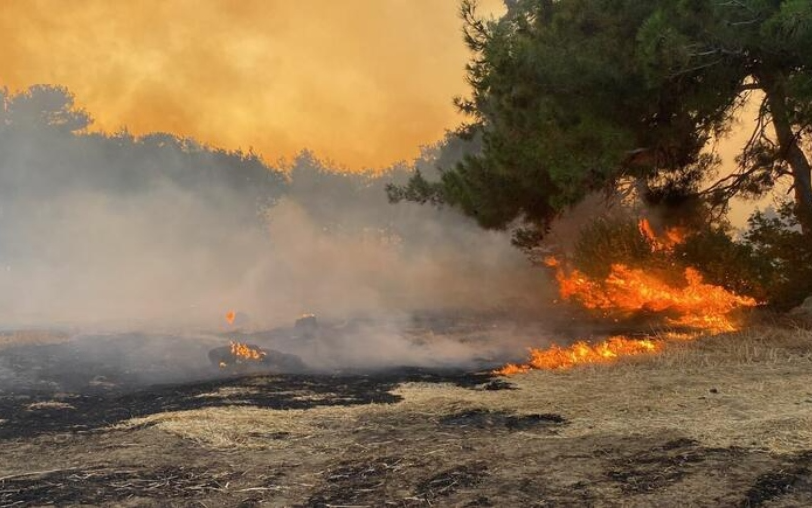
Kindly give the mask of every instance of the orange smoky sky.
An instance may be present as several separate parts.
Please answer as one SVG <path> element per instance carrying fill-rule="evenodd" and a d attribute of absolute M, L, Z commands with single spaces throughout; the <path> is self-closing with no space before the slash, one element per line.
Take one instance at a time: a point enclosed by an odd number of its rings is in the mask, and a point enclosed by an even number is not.
<path fill-rule="evenodd" d="M 419 146 L 433 143 L 462 120 L 451 103 L 453 96 L 467 94 L 463 70 L 469 54 L 462 40 L 458 0 L 142 0 L 129 2 L 104 0 L 3 0 L 0 11 L 1 59 L 0 84 L 16 92 L 38 82 L 65 85 L 75 94 L 77 102 L 95 117 L 94 129 L 111 132 L 126 128 L 135 135 L 160 130 L 230 149 L 252 148 L 269 160 L 290 156 L 305 148 L 349 168 L 380 167 L 418 155 Z M 480 1 L 482 13 L 499 13 L 501 0 Z"/>

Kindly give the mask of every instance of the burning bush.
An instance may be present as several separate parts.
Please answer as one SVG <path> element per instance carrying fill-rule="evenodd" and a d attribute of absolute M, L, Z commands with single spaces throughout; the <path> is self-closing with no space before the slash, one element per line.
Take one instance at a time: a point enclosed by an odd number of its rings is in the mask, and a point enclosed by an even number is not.
<path fill-rule="evenodd" d="M 650 313 L 661 318 L 662 323 L 690 330 L 687 334 L 673 335 L 681 340 L 696 337 L 705 332 L 729 332 L 737 329 L 737 324 L 730 316 L 735 310 L 758 305 L 754 298 L 737 294 L 720 285 L 708 283 L 698 269 L 685 265 L 679 253 L 688 236 L 681 228 L 666 229 L 658 235 L 648 221 L 643 218 L 634 227 L 627 222 L 598 221 L 585 229 L 577 245 L 575 258 L 584 268 L 550 256 L 545 263 L 554 270 L 561 299 L 575 302 L 587 309 L 617 320 Z M 649 337 L 635 338 L 616 336 L 596 344 L 579 341 L 566 348 L 554 344 L 546 349 L 531 348 L 529 361 L 521 365 L 510 364 L 495 372 L 502 375 L 511 375 L 534 369 L 568 369 L 582 364 L 607 363 L 622 357 L 653 353 L 662 349 L 665 341 Z"/>
<path fill-rule="evenodd" d="M 682 244 L 676 247 L 674 255 L 682 263 L 698 269 L 708 283 L 718 285 L 735 292 L 752 296 L 760 301 L 767 302 L 772 300 L 768 287 L 772 266 L 769 257 L 759 256 L 751 244 L 734 240 L 729 230 L 720 227 L 714 228 L 707 227 L 694 233 Z"/>
<path fill-rule="evenodd" d="M 598 220 L 583 230 L 575 249 L 572 264 L 563 263 L 555 258 L 548 259 L 546 264 L 555 268 L 561 299 L 574 301 L 591 310 L 596 310 L 614 319 L 628 318 L 643 314 L 662 314 L 668 324 L 704 330 L 730 331 L 736 327 L 727 316 L 737 308 L 756 306 L 756 299 L 730 290 L 728 286 L 707 279 L 702 271 L 686 262 L 686 245 L 702 245 L 689 243 L 691 236 L 684 229 L 677 227 L 664 228 L 659 234 L 645 218 L 636 223 L 626 220 Z M 717 279 L 722 279 L 723 269 L 717 269 Z M 731 280 L 739 281 L 735 273 Z"/>
<path fill-rule="evenodd" d="M 749 219 L 749 228 L 739 240 L 734 237 L 735 232 L 728 224 L 716 222 L 691 229 L 689 234 L 678 227 L 665 228 L 658 233 L 644 220 L 637 223 L 631 219 L 599 219 L 588 225 L 580 233 L 570 260 L 573 267 L 590 278 L 604 279 L 610 275 L 615 265 L 644 270 L 673 285 L 685 284 L 685 270 L 690 268 L 700 274 L 704 283 L 719 286 L 736 294 L 750 296 L 777 309 L 785 309 L 797 305 L 812 293 L 812 239 L 803 233 L 789 205 L 784 205 L 773 214 L 757 212 Z"/>
<path fill-rule="evenodd" d="M 667 256 L 663 256 L 661 251 L 654 248 L 650 238 L 641 233 L 641 228 L 637 221 L 630 219 L 606 218 L 600 218 L 588 224 L 580 231 L 578 239 L 575 244 L 572 256 L 572 263 L 578 270 L 591 277 L 602 278 L 608 276 L 612 265 L 621 264 L 628 266 L 646 266 L 650 269 L 668 265 Z"/>

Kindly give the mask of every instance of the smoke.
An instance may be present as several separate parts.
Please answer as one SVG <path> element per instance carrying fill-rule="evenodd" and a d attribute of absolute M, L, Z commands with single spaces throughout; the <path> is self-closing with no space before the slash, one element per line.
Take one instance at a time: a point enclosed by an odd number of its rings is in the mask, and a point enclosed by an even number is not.
<path fill-rule="evenodd" d="M 444 235 L 442 223 L 406 223 L 404 227 L 420 228 L 426 244 L 418 244 L 415 234 L 405 238 L 366 230 L 358 224 L 343 224 L 347 231 L 326 231 L 295 198 L 285 197 L 267 213 L 266 228 L 246 224 L 177 187 L 165 184 L 142 195 L 125 199 L 87 190 L 50 196 L 46 202 L 15 203 L 13 230 L 0 275 L 0 304 L 5 322 L 89 326 L 212 326 L 221 322 L 226 311 L 232 308 L 247 313 L 256 327 L 287 323 L 303 312 L 339 317 L 352 314 L 417 309 L 503 306 L 532 303 L 533 284 L 542 282 L 504 235 L 481 232 L 460 220 L 455 226 L 464 230 Z M 421 210 L 410 210 L 416 222 Z"/>
<path fill-rule="evenodd" d="M 305 146 L 354 168 L 377 167 L 415 156 L 418 146 L 432 141 L 460 120 L 450 98 L 465 92 L 464 68 L 468 55 L 460 33 L 457 1 L 399 0 L 382 2 L 363 0 L 290 2 L 286 0 L 196 1 L 191 0 L 126 2 L 37 0 L 3 0 L 0 25 L 5 41 L 0 47 L 4 84 L 18 90 L 42 81 L 62 83 L 75 92 L 83 105 L 97 115 L 96 128 L 109 133 L 125 125 L 138 135 L 163 130 L 231 149 L 252 145 L 268 157 L 291 157 Z M 502 7 L 499 0 L 484 0 L 482 10 L 496 12 Z"/>
<path fill-rule="evenodd" d="M 315 313 L 325 324 L 368 317 L 376 321 L 331 344 L 327 339 L 320 352 L 309 352 L 290 342 L 288 349 L 308 354 L 318 367 L 461 364 L 494 351 L 492 346 L 513 333 L 493 334 L 474 346 L 440 335 L 420 346 L 420 333 L 409 335 L 411 317 L 422 312 L 535 312 L 549 290 L 544 272 L 529 265 L 521 253 L 510 246 L 508 233 L 486 232 L 454 212 L 411 204 L 390 205 L 383 190 L 386 183 L 406 178 L 412 166 L 395 167 L 375 175 L 342 174 L 306 152 L 283 168 L 271 168 L 256 155 L 218 150 L 166 134 L 135 137 L 125 132 L 109 136 L 82 133 L 84 113 L 76 111 L 66 91 L 45 87 L 7 98 L 0 147 L 0 288 L 0 327 L 67 327 L 83 333 L 166 332 L 181 334 L 230 331 L 223 316 L 231 309 L 243 313 L 243 333 L 290 326 L 301 313 Z M 442 154 L 440 147 L 428 151 L 414 164 L 433 165 Z"/>

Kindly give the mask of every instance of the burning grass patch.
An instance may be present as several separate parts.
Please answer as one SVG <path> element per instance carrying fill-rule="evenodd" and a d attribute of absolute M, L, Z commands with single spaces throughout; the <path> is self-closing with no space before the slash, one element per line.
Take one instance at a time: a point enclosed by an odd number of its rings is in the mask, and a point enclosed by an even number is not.
<path fill-rule="evenodd" d="M 600 432 L 621 435 L 657 435 L 663 432 L 677 431 L 710 447 L 739 446 L 781 452 L 793 452 L 807 448 L 812 439 L 812 334 L 802 330 L 761 329 L 706 338 L 691 343 L 675 343 L 661 354 L 624 359 L 612 365 L 586 365 L 563 371 L 534 371 L 510 378 L 518 389 L 504 392 L 474 393 L 448 386 L 425 386 L 405 385 L 396 391 L 407 401 L 437 404 L 438 397 L 459 406 L 487 407 L 491 411 L 520 412 L 524 414 L 560 414 L 570 422 L 557 433 L 561 437 L 582 437 Z"/>
<path fill-rule="evenodd" d="M 129 464 L 145 465 L 126 477 L 109 476 L 110 484 L 169 489 L 156 483 L 151 471 L 170 471 L 178 462 L 193 467 L 211 464 L 210 478 L 223 474 L 232 484 L 226 491 L 202 489 L 206 498 L 165 489 L 170 504 L 191 504 L 201 499 L 211 506 L 269 503 L 280 506 L 587 506 L 604 504 L 614 506 L 812 506 L 809 496 L 812 431 L 812 332 L 766 329 L 675 343 L 660 354 L 626 359 L 610 365 L 585 365 L 562 371 L 535 371 L 510 378 L 511 390 L 487 390 L 490 378 L 467 375 L 462 378 L 424 375 L 335 377 L 260 376 L 140 393 L 144 403 L 163 397 L 167 400 L 114 427 L 115 432 L 79 432 L 55 449 L 52 435 L 40 435 L 31 441 L 6 440 L 14 466 L 7 466 L 7 474 L 31 469 L 32 443 L 37 443 L 39 468 L 74 466 L 77 459 L 64 453 L 68 448 L 80 451 L 76 457 L 101 461 L 104 473 L 135 471 Z M 104 490 L 105 504 L 158 502 L 151 492 Z M 354 404 L 300 404 L 300 398 L 324 393 L 333 396 L 353 395 Z M 68 490 L 34 491 L 34 482 L 23 485 L 25 475 L 12 488 L 40 496 L 68 496 Z M 80 399 L 62 399 L 77 406 L 77 411 L 58 410 L 62 419 L 86 411 Z M 136 398 L 115 399 L 115 407 L 134 409 Z M 169 446 L 174 450 L 168 459 L 155 452 Z M 96 499 L 79 497 L 75 503 L 95 503 Z M 96 472 L 89 463 L 79 472 Z M 47 481 L 65 482 L 57 474 Z"/>
<path fill-rule="evenodd" d="M 129 420 L 124 426 L 150 425 L 208 446 L 257 448 L 286 446 L 290 441 L 312 439 L 315 444 L 327 435 L 365 431 L 383 441 L 404 426 L 418 426 L 438 432 L 458 429 L 520 431 L 542 438 L 581 438 L 598 434 L 627 436 L 676 433 L 711 448 L 739 447 L 785 453 L 808 449 L 812 435 L 812 332 L 766 329 L 711 337 L 688 343 L 677 343 L 658 355 L 626 359 L 611 365 L 584 365 L 565 371 L 535 371 L 510 378 L 515 389 L 493 391 L 444 383 L 406 382 L 390 386 L 388 396 L 401 402 L 386 404 L 372 403 L 290 409 L 229 406 L 160 413 Z M 261 379 L 249 382 L 248 389 L 255 389 Z"/>

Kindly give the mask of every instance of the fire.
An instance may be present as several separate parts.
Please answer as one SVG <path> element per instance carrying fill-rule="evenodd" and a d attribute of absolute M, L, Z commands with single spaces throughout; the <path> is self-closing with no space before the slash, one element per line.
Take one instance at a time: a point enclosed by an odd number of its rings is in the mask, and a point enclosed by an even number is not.
<path fill-rule="evenodd" d="M 233 325 L 235 321 L 236 317 L 236 312 L 232 310 L 226 312 L 225 317 L 227 322 L 231 325 Z"/>
<path fill-rule="evenodd" d="M 261 361 L 266 356 L 265 352 L 242 343 L 231 341 L 230 345 L 231 349 L 231 354 L 238 359 L 243 359 L 253 361 Z"/>
<path fill-rule="evenodd" d="M 676 246 L 684 242 L 687 236 L 687 232 L 682 227 L 672 227 L 664 229 L 664 236 L 660 237 L 656 235 L 653 228 L 648 220 L 644 218 L 639 220 L 638 225 L 638 229 L 643 237 L 650 243 L 652 251 L 664 251 L 668 252 L 673 251 Z"/>
<path fill-rule="evenodd" d="M 641 219 L 638 223 L 638 228 L 642 236 L 647 239 L 653 243 L 657 241 L 656 236 L 650 223 L 647 219 Z"/>
<path fill-rule="evenodd" d="M 545 370 L 568 369 L 580 364 L 609 363 L 622 356 L 629 356 L 657 352 L 662 348 L 662 342 L 649 339 L 637 340 L 621 336 L 614 336 L 600 343 L 593 345 L 583 341 L 579 341 L 567 348 L 554 345 L 547 349 L 530 348 L 530 360 L 524 365 L 509 364 L 494 372 L 498 375 L 503 375 L 507 376 L 525 372 L 534 369 Z"/>
<path fill-rule="evenodd" d="M 653 272 L 620 264 L 613 264 L 608 275 L 602 279 L 592 278 L 577 269 L 567 268 L 560 260 L 551 256 L 544 260 L 545 265 L 555 270 L 561 299 L 576 301 L 588 309 L 597 310 L 616 317 L 644 312 L 665 314 L 667 324 L 695 330 L 693 333 L 667 335 L 658 340 L 634 340 L 619 335 L 594 345 L 581 341 L 566 348 L 554 345 L 547 349 L 530 349 L 530 360 L 524 365 L 509 364 L 494 373 L 501 375 L 512 375 L 534 369 L 568 369 L 580 364 L 608 363 L 620 357 L 659 352 L 668 340 L 686 340 L 698 337 L 701 332 L 716 333 L 734 331 L 738 328 L 729 315 L 736 309 L 756 306 L 758 302 L 752 298 L 735 294 L 720 286 L 705 283 L 700 273 L 694 268 L 686 268 L 683 273 L 684 284 L 666 281 Z M 679 228 L 666 229 L 664 238 L 657 237 L 649 222 L 643 218 L 638 224 L 640 234 L 648 240 L 654 251 L 670 251 L 685 240 L 687 234 Z"/>
<path fill-rule="evenodd" d="M 631 268 L 623 264 L 613 264 L 607 277 L 602 280 L 593 279 L 576 269 L 566 270 L 557 259 L 551 257 L 545 261 L 547 265 L 555 269 L 561 297 L 566 300 L 576 300 L 585 307 L 610 313 L 631 314 L 641 312 L 667 313 L 674 316 L 667 319 L 668 324 L 715 332 L 733 331 L 737 328 L 728 316 L 735 309 L 758 305 L 755 299 L 733 293 L 720 286 L 705 283 L 701 275 L 696 269 L 688 267 L 683 271 L 684 285 L 676 285 L 666 282 L 655 274 L 640 268 Z M 653 250 L 670 251 L 678 244 L 684 242 L 687 235 L 681 228 L 666 228 L 664 239 L 657 236 L 648 220 L 642 218 L 638 223 L 640 234 L 648 240 Z"/>
<path fill-rule="evenodd" d="M 667 319 L 670 324 L 712 331 L 732 331 L 737 329 L 727 314 L 738 308 L 756 306 L 758 301 L 750 297 L 737 295 L 719 286 L 706 284 L 699 272 L 692 268 L 685 268 L 684 277 L 687 284 L 683 287 L 675 287 L 641 269 L 634 269 L 621 264 L 613 264 L 609 276 L 602 280 L 592 279 L 575 269 L 568 272 L 558 265 L 556 273 L 560 294 L 563 299 L 579 301 L 586 308 L 612 312 L 631 313 L 644 311 L 673 313 L 678 316 Z"/>

